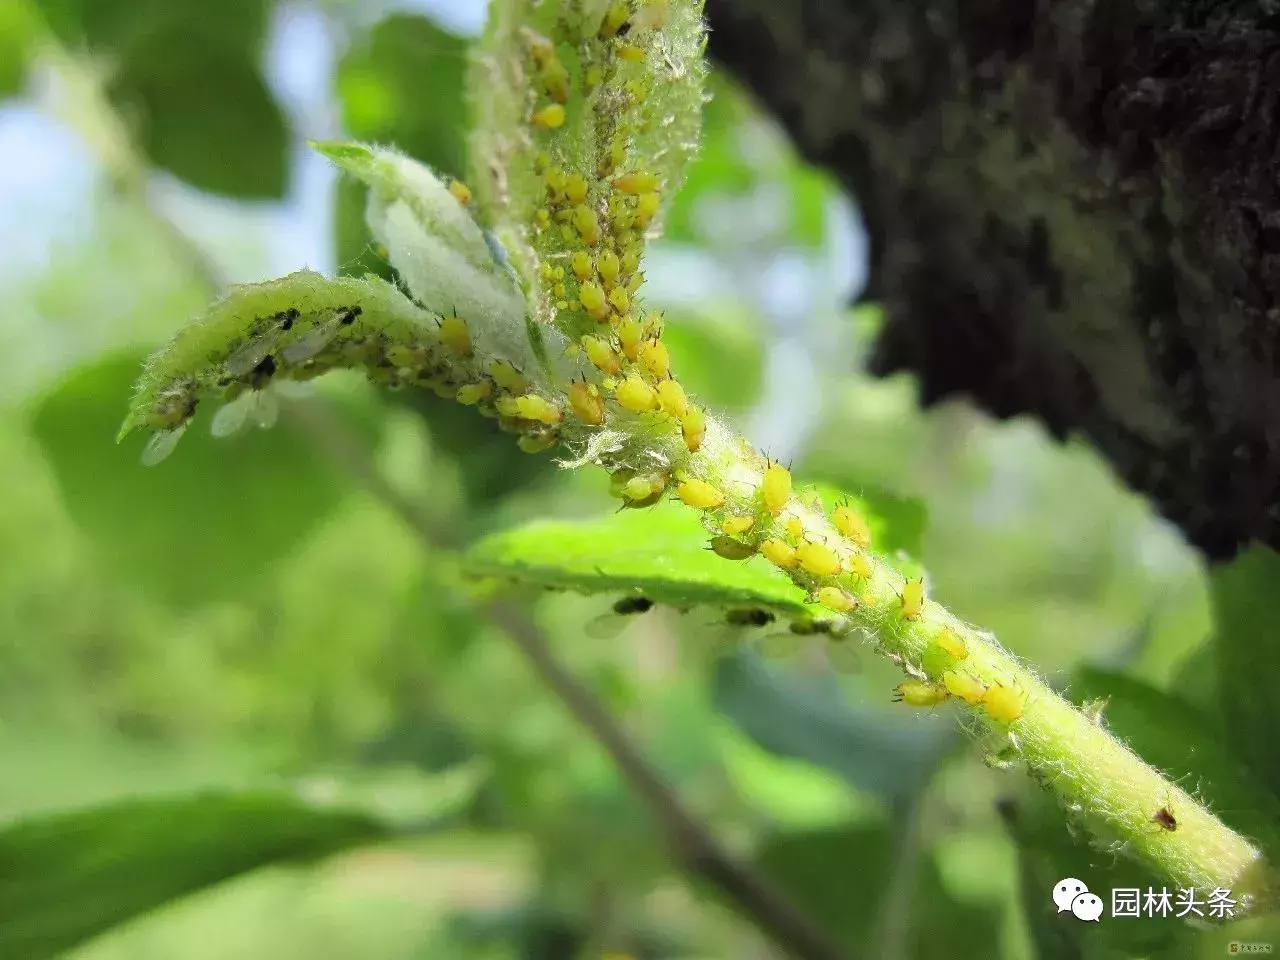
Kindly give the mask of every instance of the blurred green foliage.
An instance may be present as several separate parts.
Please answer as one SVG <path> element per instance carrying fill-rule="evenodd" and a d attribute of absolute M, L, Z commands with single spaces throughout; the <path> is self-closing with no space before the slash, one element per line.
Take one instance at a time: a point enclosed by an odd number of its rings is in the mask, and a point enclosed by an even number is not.
<path fill-rule="evenodd" d="M 86 229 L 56 249 L 46 274 L 5 280 L 0 339 L 0 865 L 0 957 L 48 956 L 131 916 L 132 921 L 67 952 L 80 960 L 200 960 L 227 957 L 489 958 L 778 956 L 752 924 L 678 871 L 649 816 L 600 751 L 479 613 L 462 557 L 428 549 L 287 426 L 214 442 L 206 410 L 162 469 L 142 471 L 136 445 L 111 442 L 139 359 L 209 299 L 210 292 L 150 213 L 102 182 L 80 209 Z M 1059 809 L 1021 774 L 988 768 L 947 707 L 918 715 L 888 701 L 898 672 L 869 659 L 861 673 L 834 672 L 817 641 L 780 660 L 757 653 L 777 627 L 729 628 L 719 603 L 799 602 L 757 562 L 735 567 L 705 554 L 696 520 L 670 506 L 612 516 L 606 478 L 554 470 L 465 409 L 426 396 L 383 396 L 337 377 L 320 391 L 343 410 L 388 484 L 500 574 L 536 569 L 548 592 L 528 609 L 563 661 L 609 705 L 696 814 L 860 956 L 1058 958 L 1219 957 L 1227 940 L 1280 940 L 1269 918 L 1203 932 L 1173 920 L 1076 923 L 1053 913 L 1048 891 L 1061 876 L 1080 876 L 1095 890 L 1151 883 L 1113 851 L 1091 848 Z M 1053 444 L 1033 423 L 995 424 L 958 405 L 920 412 L 909 381 L 870 382 L 855 369 L 877 323 L 874 308 L 852 314 L 834 294 L 789 327 L 742 288 L 664 302 L 655 276 L 654 305 L 667 307 L 673 361 L 692 392 L 746 424 L 772 412 L 803 444 L 793 469 L 865 500 L 881 549 L 904 550 L 927 570 L 932 593 L 1042 669 L 1073 698 L 1108 698 L 1105 720 L 1151 761 L 1187 781 L 1229 822 L 1276 849 L 1275 632 L 1267 625 L 1278 560 L 1261 547 L 1213 574 L 1083 447 Z M 148 0 L 0 3 L 0 96 L 19 96 L 27 65 L 40 60 L 38 11 L 67 50 L 102 65 L 104 89 L 148 161 L 202 190 L 243 201 L 283 195 L 298 134 L 262 78 L 274 4 Z M 739 90 L 717 78 L 701 155 L 671 213 L 667 262 L 761 276 L 782 250 L 800 251 L 811 268 L 831 245 L 833 187 L 795 154 Z M 321 9 L 346 44 L 331 75 L 328 108 L 352 136 L 391 142 L 451 175 L 464 168 L 463 39 L 417 14 L 378 17 L 336 1 Z M 390 271 L 369 245 L 359 189 L 336 188 L 333 258 L 347 272 Z M 624 586 L 652 589 L 672 567 L 706 577 L 703 588 L 643 615 L 601 623 Z M 217 263 L 264 262 L 275 238 L 239 205 L 231 238 L 208 251 Z M 805 346 L 808 373 L 783 377 L 782 394 L 813 384 L 822 402 L 781 413 L 774 360 L 783 335 Z M 429 823 L 441 782 L 457 773 L 439 832 L 404 836 L 405 817 Z M 775 212 L 745 240 L 731 225 L 762 196 Z"/>

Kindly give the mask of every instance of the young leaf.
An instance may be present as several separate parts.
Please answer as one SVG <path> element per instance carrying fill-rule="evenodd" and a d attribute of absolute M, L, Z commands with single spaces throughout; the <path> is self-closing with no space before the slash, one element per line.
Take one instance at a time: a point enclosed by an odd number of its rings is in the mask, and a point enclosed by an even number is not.
<path fill-rule="evenodd" d="M 585 522 L 539 521 L 486 538 L 474 546 L 467 556 L 466 566 L 471 575 L 506 579 L 541 587 L 569 589 L 585 593 L 641 592 L 652 600 L 677 606 L 706 605 L 729 607 L 760 606 L 794 616 L 805 612 L 804 592 L 762 559 L 739 563 L 727 563 L 706 547 L 707 536 L 694 514 L 667 504 L 649 510 L 621 512 L 607 519 Z"/>
<path fill-rule="evenodd" d="M 173 900 L 257 868 L 274 863 L 311 860 L 384 838 L 389 832 L 380 820 L 356 811 L 317 807 L 289 794 L 261 792 L 128 800 L 90 809 L 29 817 L 0 827 L 0 955 L 13 960 L 45 960 L 101 932 Z"/>
<path fill-rule="evenodd" d="M 538 369 L 549 346 L 555 356 L 563 353 L 563 341 L 543 347 L 540 334 L 524 325 L 525 302 L 506 261 L 506 250 L 477 226 L 471 215 L 429 168 L 395 151 L 352 143 L 317 143 L 312 145 L 349 175 L 371 187 L 366 219 L 374 238 L 386 248 L 389 261 L 420 305 L 439 314 L 455 313 L 464 318 L 476 341 L 486 350 L 527 370 Z M 572 374 L 566 367 L 564 380 Z"/>

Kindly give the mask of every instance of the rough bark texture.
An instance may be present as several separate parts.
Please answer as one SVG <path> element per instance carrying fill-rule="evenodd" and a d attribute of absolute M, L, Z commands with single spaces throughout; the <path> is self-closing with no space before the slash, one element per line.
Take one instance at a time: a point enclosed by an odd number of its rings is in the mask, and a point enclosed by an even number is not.
<path fill-rule="evenodd" d="M 925 403 L 965 393 L 996 416 L 1036 415 L 1057 437 L 1080 432 L 1213 559 L 1226 558 L 1252 539 L 1280 547 L 1280 0 L 1252 2 L 1080 0 L 707 0 L 712 55 L 744 81 L 784 124 L 809 160 L 832 171 L 859 200 L 873 238 L 871 297 L 885 304 L 888 320 L 874 360 L 875 372 L 914 371 Z"/>

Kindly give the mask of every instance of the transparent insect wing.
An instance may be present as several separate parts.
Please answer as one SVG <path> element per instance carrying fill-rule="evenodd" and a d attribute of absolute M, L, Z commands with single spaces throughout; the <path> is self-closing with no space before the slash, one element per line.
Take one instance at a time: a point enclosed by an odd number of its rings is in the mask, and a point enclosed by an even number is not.
<path fill-rule="evenodd" d="M 278 420 L 280 409 L 278 397 L 274 389 L 266 389 L 252 394 L 253 401 L 250 405 L 250 415 L 255 425 L 262 429 L 269 429 L 275 425 Z"/>
<path fill-rule="evenodd" d="M 265 333 L 253 338 L 230 354 L 225 363 L 225 371 L 230 376 L 238 378 L 250 374 L 275 348 L 282 336 L 282 330 L 273 329 Z"/>
<path fill-rule="evenodd" d="M 244 426 L 257 402 L 258 391 L 247 391 L 236 398 L 220 407 L 214 415 L 210 424 L 210 432 L 215 437 L 228 437 L 240 431 Z"/>
<path fill-rule="evenodd" d="M 141 463 L 145 466 L 153 466 L 163 461 L 171 454 L 187 427 L 185 422 L 177 427 L 156 431 L 148 441 L 141 455 Z"/>
<path fill-rule="evenodd" d="M 295 340 L 285 346 L 281 352 L 281 356 L 284 362 L 289 365 L 301 364 L 315 357 L 333 341 L 342 327 L 342 318 L 339 316 L 322 323 L 303 334 Z"/>
<path fill-rule="evenodd" d="M 602 640 L 612 639 L 620 634 L 629 622 L 630 616 L 610 612 L 593 618 L 584 625 L 584 631 L 587 636 L 593 639 Z"/>
<path fill-rule="evenodd" d="M 284 379 L 273 381 L 273 388 L 279 396 L 291 399 L 307 399 L 316 396 L 316 387 L 313 382 Z"/>
<path fill-rule="evenodd" d="M 758 650 L 761 655 L 770 659 L 790 659 L 798 654 L 806 642 L 807 638 L 789 630 L 784 630 L 769 634 L 759 639 L 756 644 Z"/>
<path fill-rule="evenodd" d="M 849 675 L 860 673 L 862 669 L 862 661 L 861 656 L 855 645 L 847 640 L 834 640 L 827 645 L 827 658 L 831 669 L 837 673 Z"/>

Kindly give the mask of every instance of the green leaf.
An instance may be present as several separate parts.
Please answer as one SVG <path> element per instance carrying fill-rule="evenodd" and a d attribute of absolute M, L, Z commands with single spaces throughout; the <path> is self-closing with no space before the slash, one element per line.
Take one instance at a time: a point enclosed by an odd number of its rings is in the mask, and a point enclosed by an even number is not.
<path fill-rule="evenodd" d="M 1111 731 L 1128 743 L 1142 758 L 1203 798 L 1228 825 L 1274 850 L 1279 848 L 1280 801 L 1269 795 L 1239 757 L 1250 745 L 1224 737 L 1215 719 L 1181 698 L 1163 692 L 1127 675 L 1095 668 L 1084 668 L 1077 673 L 1071 689 L 1072 697 L 1105 702 L 1103 717 Z M 1154 798 L 1152 813 L 1159 809 L 1160 799 Z"/>
<path fill-rule="evenodd" d="M 264 792 L 130 800 L 79 811 L 33 816 L 0 827 L 0 954 L 10 960 L 40 960 L 54 956 L 95 935 L 175 899 L 268 864 L 312 860 L 386 837 L 389 831 L 379 820 L 357 811 L 318 807 L 289 794 Z"/>
<path fill-rule="evenodd" d="M 40 6 L 48 22 L 71 47 L 85 45 L 121 58 L 159 33 L 185 34 L 189 42 L 197 39 L 249 52 L 257 52 L 265 34 L 268 17 L 268 0 L 240 0 L 234 3 L 207 4 L 199 0 L 134 0 L 124 3 L 113 0 L 40 0 Z"/>
<path fill-rule="evenodd" d="M 345 54 L 338 67 L 337 84 L 345 129 L 360 140 L 394 144 L 401 150 L 449 176 L 462 178 L 466 168 L 466 129 L 465 74 L 469 41 L 443 30 L 424 17 L 395 14 L 380 22 Z"/>
<path fill-rule="evenodd" d="M 10 1 L 0 5 L 0 99 L 19 93 L 24 83 L 29 47 L 37 38 L 38 22 L 25 0 Z"/>
<path fill-rule="evenodd" d="M 1219 695 L 1226 736 L 1273 795 L 1280 796 L 1280 742 L 1276 737 L 1275 692 L 1280 684 L 1280 633 L 1275 629 L 1273 604 L 1280 577 L 1280 554 L 1263 545 L 1256 545 L 1241 553 L 1231 564 L 1215 568 L 1211 574 L 1211 588 L 1216 627 L 1216 656 L 1219 673 Z"/>
<path fill-rule="evenodd" d="M 883 712 L 852 703 L 831 675 L 810 676 L 773 667 L 751 652 L 738 652 L 718 660 L 713 677 L 712 697 L 716 708 L 762 747 L 780 756 L 801 759 L 831 771 L 859 789 L 885 797 L 902 797 L 922 787 L 955 737 L 951 724 L 942 730 L 885 716 Z"/>
<path fill-rule="evenodd" d="M 664 502 L 650 509 L 625 511 L 604 519 L 584 522 L 539 521 L 491 536 L 474 545 L 466 557 L 466 569 L 475 576 L 500 578 L 546 588 L 570 589 L 584 593 L 640 592 L 656 602 L 674 605 L 760 606 L 793 615 L 805 612 L 804 592 L 760 557 L 743 562 L 725 561 L 706 548 L 707 535 L 694 511 Z"/>
<path fill-rule="evenodd" d="M 895 849 L 895 840 L 885 826 L 865 825 L 774 835 L 758 853 L 757 863 L 812 920 L 842 943 L 853 956 L 879 955 L 886 904 L 902 852 Z M 903 956 L 926 960 L 992 956 L 998 937 L 1001 910 L 997 904 L 962 902 L 952 897 L 943 885 L 937 866 L 925 850 L 920 852 L 913 883 L 898 906 L 907 912 L 900 933 L 904 938 Z"/>
<path fill-rule="evenodd" d="M 304 439 L 280 427 L 271 437 L 257 430 L 233 442 L 213 439 L 206 430 L 192 431 L 183 454 L 161 470 L 143 470 L 138 463 L 140 442 L 119 446 L 112 441 L 120 398 L 126 395 L 140 363 L 136 354 L 111 358 L 75 371 L 36 406 L 31 427 L 49 462 L 68 513 L 92 539 L 113 570 L 138 577 L 178 602 L 193 602 L 253 586 L 273 561 L 289 552 L 338 501 L 343 487 Z"/>
<path fill-rule="evenodd" d="M 107 89 L 114 104 L 137 125 L 136 140 L 151 160 L 199 189 L 245 199 L 272 199 L 282 197 L 288 188 L 289 140 L 285 119 L 259 71 L 255 50 L 211 43 L 199 25 L 185 23 L 171 31 L 150 34 L 135 45 Z"/>

